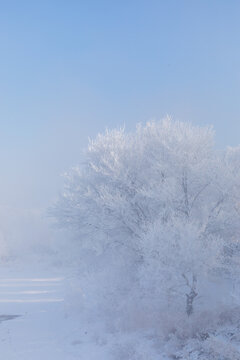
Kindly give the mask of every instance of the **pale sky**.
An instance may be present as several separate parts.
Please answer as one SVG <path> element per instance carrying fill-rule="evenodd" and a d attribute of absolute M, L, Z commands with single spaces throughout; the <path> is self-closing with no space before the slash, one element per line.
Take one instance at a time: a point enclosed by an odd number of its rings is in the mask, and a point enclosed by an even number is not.
<path fill-rule="evenodd" d="M 1 153 L 0 203 L 4 206 L 43 208 L 48 207 L 61 189 L 60 174 L 81 160 L 81 151 L 86 146 L 88 137 L 92 137 L 108 128 L 125 126 L 128 131 L 134 129 L 136 123 L 161 118 L 168 114 L 177 120 L 190 121 L 198 125 L 213 124 L 216 132 L 216 145 L 221 148 L 227 145 L 234 146 L 240 144 L 240 2 L 236 0 L 123 0 L 119 1 L 105 0 L 69 0 L 13 1 L 0 1 L 0 122 L 1 126 L 0 139 Z"/>

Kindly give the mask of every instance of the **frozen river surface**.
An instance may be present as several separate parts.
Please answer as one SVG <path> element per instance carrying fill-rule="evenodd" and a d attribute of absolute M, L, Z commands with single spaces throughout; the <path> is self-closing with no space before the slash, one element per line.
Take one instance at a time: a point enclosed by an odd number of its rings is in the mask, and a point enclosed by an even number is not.
<path fill-rule="evenodd" d="M 64 360 L 79 359 L 74 346 L 71 342 L 71 336 L 74 331 L 74 326 L 71 322 L 66 311 L 66 303 L 64 293 L 66 282 L 64 276 L 48 271 L 32 270 L 28 270 L 20 268 L 15 271 L 9 267 L 1 269 L 0 282 L 0 358 L 8 360 Z"/>

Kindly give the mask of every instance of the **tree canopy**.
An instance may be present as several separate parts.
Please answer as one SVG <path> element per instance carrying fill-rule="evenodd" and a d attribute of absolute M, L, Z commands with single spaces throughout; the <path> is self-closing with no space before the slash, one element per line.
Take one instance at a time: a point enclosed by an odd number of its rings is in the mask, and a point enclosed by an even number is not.
<path fill-rule="evenodd" d="M 52 211 L 60 226 L 69 228 L 75 232 L 83 248 L 88 248 L 99 255 L 108 251 L 116 257 L 122 257 L 122 264 L 131 268 L 134 263 L 134 279 L 143 292 L 154 294 L 156 298 L 166 298 L 170 293 L 181 298 L 185 297 L 185 310 L 189 316 L 193 311 L 193 305 L 199 294 L 200 283 L 215 276 L 237 278 L 239 265 L 240 201 L 239 179 L 240 173 L 240 148 L 230 148 L 224 151 L 217 151 L 214 146 L 214 133 L 211 127 L 197 127 L 187 123 L 176 122 L 168 118 L 159 122 L 149 122 L 144 126 L 138 125 L 134 133 L 126 133 L 124 129 L 108 131 L 89 142 L 84 163 L 71 169 L 66 175 L 65 189 Z"/>

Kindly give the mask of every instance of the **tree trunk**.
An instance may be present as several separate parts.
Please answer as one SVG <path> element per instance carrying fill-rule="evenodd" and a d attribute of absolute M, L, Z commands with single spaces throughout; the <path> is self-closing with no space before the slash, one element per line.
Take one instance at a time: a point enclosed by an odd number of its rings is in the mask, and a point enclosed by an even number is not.
<path fill-rule="evenodd" d="M 198 295 L 194 289 L 192 289 L 189 294 L 186 294 L 186 312 L 189 317 L 193 312 L 193 303 L 197 295 Z"/>
<path fill-rule="evenodd" d="M 195 275 L 192 276 L 192 281 L 191 285 L 186 275 L 184 274 L 182 274 L 182 275 L 186 282 L 186 284 L 190 290 L 190 292 L 186 294 L 186 312 L 188 316 L 191 316 L 193 312 L 194 308 L 193 305 L 194 301 L 198 294 L 196 291 L 196 287 L 197 279 Z"/>

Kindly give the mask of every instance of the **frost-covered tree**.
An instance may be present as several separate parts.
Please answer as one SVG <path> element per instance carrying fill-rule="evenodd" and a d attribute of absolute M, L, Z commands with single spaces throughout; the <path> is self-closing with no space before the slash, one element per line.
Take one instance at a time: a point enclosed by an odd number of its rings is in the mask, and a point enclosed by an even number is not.
<path fill-rule="evenodd" d="M 122 266 L 131 269 L 134 279 L 142 289 L 156 298 L 185 297 L 185 310 L 188 315 L 192 314 L 195 301 L 199 294 L 199 284 L 207 279 L 221 275 L 233 279 L 238 272 L 238 259 L 240 224 L 240 191 L 239 187 L 240 165 L 240 149 L 229 149 L 224 152 L 215 151 L 212 129 L 196 127 L 187 123 L 175 122 L 168 118 L 159 122 L 150 122 L 143 126 L 139 125 L 134 133 L 127 133 L 123 130 L 107 131 L 89 143 L 84 163 L 74 168 L 66 174 L 65 189 L 58 202 L 52 211 L 60 226 L 67 227 L 76 232 L 83 247 L 92 249 L 99 254 L 108 251 L 114 257 L 123 259 Z"/>

